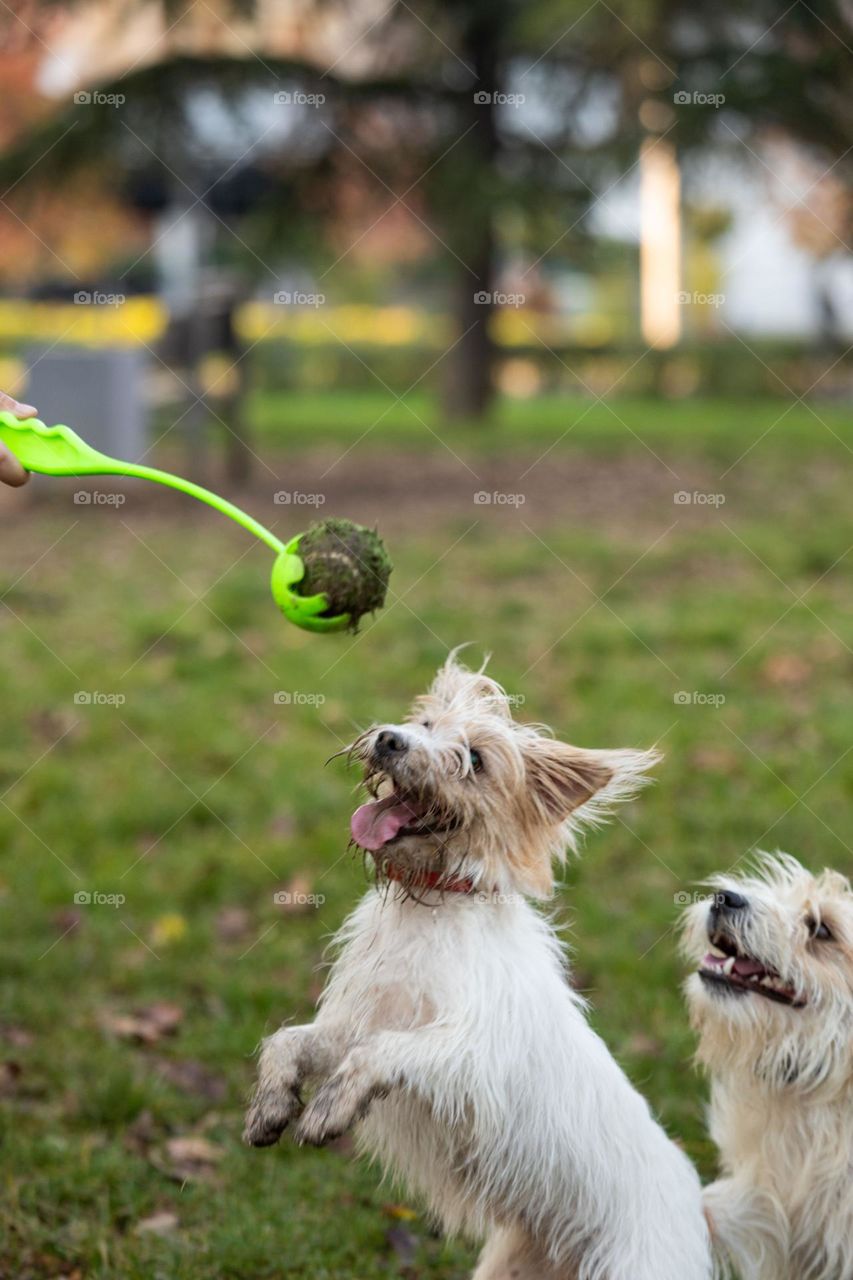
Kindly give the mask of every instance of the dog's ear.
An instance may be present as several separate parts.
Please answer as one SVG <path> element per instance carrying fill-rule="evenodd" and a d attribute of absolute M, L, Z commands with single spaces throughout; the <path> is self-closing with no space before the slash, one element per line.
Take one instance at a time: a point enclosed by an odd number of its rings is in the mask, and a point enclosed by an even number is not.
<path fill-rule="evenodd" d="M 608 784 L 614 777 L 613 769 L 606 764 L 606 753 L 589 751 L 546 738 L 536 738 L 526 752 L 526 767 L 528 782 L 534 798 L 549 820 L 561 823 L 575 810 Z"/>
<path fill-rule="evenodd" d="M 609 750 L 590 750 L 537 736 L 526 747 L 525 756 L 528 782 L 534 798 L 548 819 L 557 822 L 564 822 L 578 808 L 595 798 L 595 802 L 586 813 L 590 821 L 595 822 L 608 813 L 614 803 L 630 799 L 648 781 L 647 772 L 661 759 L 657 751 Z"/>

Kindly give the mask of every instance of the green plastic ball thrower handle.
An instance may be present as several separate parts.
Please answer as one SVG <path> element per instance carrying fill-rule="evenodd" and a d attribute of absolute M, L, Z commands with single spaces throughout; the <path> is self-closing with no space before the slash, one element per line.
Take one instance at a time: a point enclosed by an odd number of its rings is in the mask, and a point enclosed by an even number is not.
<path fill-rule="evenodd" d="M 0 439 L 26 470 L 52 476 L 119 475 L 156 482 L 180 491 L 205 503 L 236 522 L 267 545 L 276 555 L 271 578 L 272 595 L 286 617 L 300 628 L 318 633 L 344 630 L 350 623 L 350 615 L 322 616 L 329 607 L 325 594 L 302 596 L 291 589 L 304 577 L 305 565 L 297 553 L 301 535 L 297 535 L 285 544 L 269 530 L 237 506 L 216 494 L 186 479 L 161 470 L 112 458 L 92 448 L 65 424 L 47 426 L 37 418 L 19 419 L 10 413 L 0 410 Z"/>

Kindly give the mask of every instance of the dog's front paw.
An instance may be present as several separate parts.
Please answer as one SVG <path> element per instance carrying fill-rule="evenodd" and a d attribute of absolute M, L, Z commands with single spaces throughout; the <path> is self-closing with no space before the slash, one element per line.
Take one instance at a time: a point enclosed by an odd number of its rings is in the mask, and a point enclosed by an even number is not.
<path fill-rule="evenodd" d="M 374 1099 L 388 1092 L 385 1086 L 375 1081 L 365 1079 L 364 1075 L 354 1064 L 343 1067 L 321 1087 L 306 1107 L 299 1122 L 294 1131 L 294 1138 L 301 1145 L 322 1146 L 342 1135 L 359 1119 L 363 1117 Z"/>
<path fill-rule="evenodd" d="M 265 1147 L 273 1145 L 278 1141 L 290 1121 L 301 1109 L 302 1103 L 297 1089 L 277 1090 L 259 1087 L 253 1096 L 245 1118 L 243 1138 L 246 1143 L 255 1147 Z"/>

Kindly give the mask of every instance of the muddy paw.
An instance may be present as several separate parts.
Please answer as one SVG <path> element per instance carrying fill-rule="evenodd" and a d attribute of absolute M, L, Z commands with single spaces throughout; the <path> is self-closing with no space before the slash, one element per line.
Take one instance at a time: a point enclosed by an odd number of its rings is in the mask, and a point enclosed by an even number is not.
<path fill-rule="evenodd" d="M 306 1107 L 294 1132 L 294 1138 L 301 1145 L 322 1146 L 339 1137 L 365 1115 L 374 1099 L 385 1094 L 385 1087 L 374 1081 L 368 1083 L 353 1069 L 344 1069 L 324 1084 Z"/>
<path fill-rule="evenodd" d="M 341 1088 L 333 1081 L 322 1087 L 308 1105 L 294 1131 L 294 1140 L 301 1145 L 322 1146 L 340 1136 L 348 1126 L 342 1107 Z"/>
<path fill-rule="evenodd" d="M 302 1104 L 297 1090 L 293 1089 L 284 1092 L 258 1091 L 253 1098 L 246 1114 L 243 1136 L 244 1142 L 255 1147 L 265 1147 L 273 1145 L 277 1142 L 290 1121 L 301 1109 Z"/>

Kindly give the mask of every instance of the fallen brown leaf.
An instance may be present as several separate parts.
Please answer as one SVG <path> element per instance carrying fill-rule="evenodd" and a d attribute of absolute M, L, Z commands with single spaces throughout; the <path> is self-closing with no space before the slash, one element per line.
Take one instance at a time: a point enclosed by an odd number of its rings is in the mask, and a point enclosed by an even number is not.
<path fill-rule="evenodd" d="M 175 1213 L 163 1210 L 155 1213 L 139 1221 L 134 1228 L 135 1234 L 146 1234 L 165 1235 L 177 1228 L 179 1224 L 179 1219 Z"/>
<path fill-rule="evenodd" d="M 416 1255 L 418 1240 L 405 1226 L 397 1225 L 389 1228 L 386 1234 L 386 1241 L 402 1264 L 409 1265 L 414 1261 Z"/>
<path fill-rule="evenodd" d="M 151 1156 L 151 1162 L 170 1178 L 180 1182 L 191 1180 L 202 1180 L 211 1176 L 223 1155 L 223 1151 L 205 1138 L 193 1135 L 170 1138 L 161 1152 Z"/>
<path fill-rule="evenodd" d="M 690 754 L 690 762 L 696 768 L 705 772 L 731 775 L 737 770 L 741 763 L 738 754 L 726 747 L 707 746 L 699 748 Z"/>
<path fill-rule="evenodd" d="M 63 908 L 51 914 L 51 923 L 60 937 L 71 934 L 79 928 L 82 920 L 81 912 L 71 908 Z"/>
<path fill-rule="evenodd" d="M 49 1277 L 53 1280 L 82 1280 L 83 1274 L 79 1267 L 74 1267 L 71 1271 L 67 1270 L 68 1264 L 66 1260 L 54 1255 L 42 1253 L 28 1254 L 28 1266 L 25 1274 L 45 1278 Z"/>
<path fill-rule="evenodd" d="M 292 813 L 288 811 L 281 811 L 275 815 L 269 825 L 269 833 L 274 836 L 284 839 L 292 838 L 297 833 L 297 824 Z"/>
<path fill-rule="evenodd" d="M 123 1135 L 123 1143 L 126 1149 L 143 1156 L 147 1155 L 149 1149 L 160 1135 L 152 1112 L 146 1108 L 141 1111 L 125 1129 Z"/>
<path fill-rule="evenodd" d="M 22 1072 L 20 1063 L 10 1060 L 0 1062 L 0 1096 L 10 1096 L 17 1091 Z"/>
<path fill-rule="evenodd" d="M 108 1011 L 102 1015 L 100 1021 L 105 1030 L 121 1038 L 135 1040 L 147 1044 L 154 1044 L 165 1036 L 175 1034 L 184 1016 L 184 1011 L 181 1007 L 169 1002 L 156 1002 L 127 1014 L 119 1014 Z"/>
<path fill-rule="evenodd" d="M 764 664 L 761 670 L 761 675 L 770 685 L 785 687 L 796 687 L 805 683 L 812 674 L 812 666 L 797 654 L 782 654 L 772 655 Z"/>
<path fill-rule="evenodd" d="M 222 1102 L 227 1095 L 228 1085 L 225 1077 L 212 1071 L 202 1063 L 193 1059 L 180 1059 L 156 1058 L 151 1060 L 151 1066 L 168 1082 L 183 1092 L 196 1097 L 215 1102 Z"/>
<path fill-rule="evenodd" d="M 624 1043 L 624 1052 L 632 1056 L 655 1057 L 660 1057 L 664 1047 L 660 1041 L 651 1035 L 640 1032 L 629 1037 Z"/>
<path fill-rule="evenodd" d="M 16 1048 L 28 1048 L 34 1043 L 35 1038 L 34 1034 L 22 1026 L 8 1024 L 4 1026 L 0 1026 L 0 1039 Z"/>
<path fill-rule="evenodd" d="M 274 895 L 274 901 L 278 910 L 287 915 L 295 915 L 308 914 L 315 909 L 313 882 L 306 873 L 297 873 L 287 882 L 279 886 Z"/>
<path fill-rule="evenodd" d="M 79 714 L 75 714 L 76 708 L 74 713 L 70 710 L 60 711 L 53 709 L 41 709 L 29 715 L 28 724 L 40 741 L 59 744 L 61 740 L 67 744 L 81 736 L 85 726 Z"/>
<path fill-rule="evenodd" d="M 215 921 L 215 928 L 218 938 L 224 942 L 232 942 L 244 939 L 252 929 L 252 917 L 248 910 L 240 906 L 224 907 L 218 912 Z"/>

